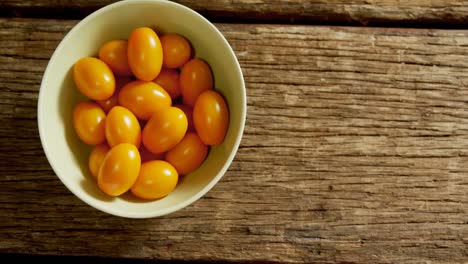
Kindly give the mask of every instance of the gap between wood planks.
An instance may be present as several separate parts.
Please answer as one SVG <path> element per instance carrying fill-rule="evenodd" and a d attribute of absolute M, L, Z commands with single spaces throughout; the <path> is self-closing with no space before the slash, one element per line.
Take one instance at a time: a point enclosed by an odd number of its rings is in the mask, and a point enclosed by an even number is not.
<path fill-rule="evenodd" d="M 357 27 L 361 26 L 393 28 L 417 28 L 440 29 L 468 29 L 468 18 L 457 16 L 424 17 L 412 19 L 404 17 L 397 19 L 392 17 L 388 18 L 379 15 L 357 16 L 351 13 L 347 14 L 330 13 L 318 14 L 317 12 L 297 14 L 277 12 L 260 12 L 248 10 L 241 12 L 222 10 L 210 10 L 208 9 L 200 10 L 194 9 L 213 23 L 261 24 L 266 24 L 279 25 L 283 24 L 319 26 L 352 26 Z M 60 6 L 11 6 L 0 3 L 0 17 L 5 18 L 32 18 L 55 19 L 73 20 L 82 19 L 88 15 L 102 7 L 93 5 L 85 6 L 72 6 L 68 7 Z"/>

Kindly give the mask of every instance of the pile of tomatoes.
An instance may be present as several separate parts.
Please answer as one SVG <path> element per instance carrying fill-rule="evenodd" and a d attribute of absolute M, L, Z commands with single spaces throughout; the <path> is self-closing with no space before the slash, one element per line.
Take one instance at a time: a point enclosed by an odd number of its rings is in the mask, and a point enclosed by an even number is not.
<path fill-rule="evenodd" d="M 192 47 L 187 39 L 177 34 L 167 34 L 159 36 L 155 31 L 147 27 L 134 29 L 127 40 L 113 40 L 106 43 L 100 48 L 98 58 L 90 57 L 80 58 L 73 67 L 73 77 L 78 90 L 91 100 L 78 103 L 73 111 L 73 124 L 77 135 L 86 144 L 95 145 L 89 157 L 89 168 L 99 187 L 103 192 L 111 196 L 118 196 L 130 190 L 135 196 L 145 199 L 157 199 L 165 196 L 175 189 L 180 175 L 185 175 L 199 168 L 206 158 L 210 146 L 221 144 L 227 132 L 229 120 L 228 106 L 220 93 L 213 89 L 214 82 L 212 72 L 208 63 L 201 59 L 192 57 Z"/>

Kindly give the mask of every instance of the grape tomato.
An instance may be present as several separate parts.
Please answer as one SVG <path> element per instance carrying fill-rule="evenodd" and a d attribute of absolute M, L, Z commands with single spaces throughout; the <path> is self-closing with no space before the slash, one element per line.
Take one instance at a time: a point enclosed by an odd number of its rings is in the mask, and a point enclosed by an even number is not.
<path fill-rule="evenodd" d="M 144 120 L 148 120 L 154 113 L 160 109 L 170 107 L 172 103 L 170 95 L 159 85 L 153 82 L 141 81 L 133 81 L 124 86 L 121 90 L 118 97 L 119 104 L 127 108 L 131 111 L 140 119 Z"/>
<path fill-rule="evenodd" d="M 128 44 L 126 40 L 111 40 L 102 46 L 99 51 L 99 58 L 108 65 L 115 75 L 124 76 L 132 76 L 132 72 L 128 62 L 127 52 L 127 48 Z"/>
<path fill-rule="evenodd" d="M 167 195 L 176 187 L 178 180 L 178 173 L 172 165 L 165 161 L 158 160 L 156 161 L 152 161 L 146 162 L 141 165 L 141 169 L 135 184 L 131 187 L 131 191 L 134 195 L 143 199 L 158 199 L 163 197 Z"/>
<path fill-rule="evenodd" d="M 184 103 L 193 107 L 198 96 L 204 91 L 213 89 L 213 78 L 210 66 L 204 61 L 200 59 L 192 59 L 184 65 L 181 71 L 180 78 L 180 86 L 183 98 Z"/>
<path fill-rule="evenodd" d="M 162 109 L 152 116 L 144 128 L 142 137 L 144 146 L 150 151 L 157 154 L 168 151 L 180 142 L 186 133 L 188 124 L 187 119 L 183 111 L 175 107 L 171 107 Z"/>
<path fill-rule="evenodd" d="M 161 37 L 161 43 L 163 51 L 163 63 L 164 67 L 169 68 L 178 68 L 182 66 L 190 59 L 191 55 L 191 46 L 189 42 L 185 38 L 180 35 L 176 34 L 166 34 Z"/>
<path fill-rule="evenodd" d="M 137 119 L 133 113 L 126 108 L 121 106 L 115 106 L 109 111 L 106 122 L 105 127 L 105 134 L 108 144 L 112 147 L 122 143 L 129 143 L 139 147 L 141 142 L 141 130 L 140 125 Z"/>
<path fill-rule="evenodd" d="M 203 142 L 208 145 L 217 145 L 222 143 L 227 132 L 229 121 L 229 113 L 227 105 L 223 97 L 217 92 L 209 90 L 201 94 L 196 101 L 193 113 L 193 118 L 195 129 Z"/>
<path fill-rule="evenodd" d="M 115 146 L 106 155 L 100 167 L 98 178 L 98 186 L 103 192 L 111 196 L 118 196 L 129 190 L 135 182 L 140 172 L 141 160 L 138 150 L 133 144 L 124 143 Z"/>
<path fill-rule="evenodd" d="M 115 77 L 111 69 L 102 61 L 96 58 L 90 57 L 85 57 L 76 62 L 73 68 L 73 75 L 74 81 L 79 91 L 84 95 L 91 99 L 96 100 L 103 100 L 107 99 L 112 96 L 115 90 Z"/>
<path fill-rule="evenodd" d="M 73 125 L 76 132 L 79 138 L 85 143 L 89 145 L 94 145 L 103 143 L 105 140 L 105 125 L 106 115 L 99 105 L 93 102 L 84 101 L 80 103 L 75 106 L 73 113 Z"/>
<path fill-rule="evenodd" d="M 151 81 L 156 78 L 161 70 L 163 61 L 163 52 L 160 40 L 158 36 L 151 28 L 145 27 L 135 29 L 131 33 L 128 42 L 128 48 L 127 52 L 129 65 L 133 73 L 138 79 L 146 81 Z"/>
<path fill-rule="evenodd" d="M 187 133 L 180 143 L 173 148 L 167 152 L 165 159 L 167 161 L 175 167 L 177 171 L 180 175 L 186 175 L 192 172 L 201 166 L 207 155 L 208 151 L 208 147 L 204 144 L 196 133 Z"/>

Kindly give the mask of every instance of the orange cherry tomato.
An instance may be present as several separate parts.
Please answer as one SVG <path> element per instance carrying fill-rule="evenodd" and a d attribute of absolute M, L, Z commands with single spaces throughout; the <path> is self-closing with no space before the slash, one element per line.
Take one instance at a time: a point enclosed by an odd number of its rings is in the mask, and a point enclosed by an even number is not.
<path fill-rule="evenodd" d="M 183 66 L 180 76 L 180 85 L 184 103 L 189 105 L 193 107 L 198 96 L 204 91 L 213 89 L 213 76 L 209 65 L 204 61 L 200 59 L 192 59 Z"/>
<path fill-rule="evenodd" d="M 105 140 L 105 125 L 106 115 L 99 105 L 93 102 L 81 102 L 75 106 L 73 113 L 73 124 L 76 132 L 79 138 L 85 143 L 91 145 L 102 144 Z"/>
<path fill-rule="evenodd" d="M 141 130 L 140 125 L 137 119 L 133 113 L 126 108 L 121 106 L 114 106 L 109 112 L 107 116 L 105 127 L 105 133 L 108 144 L 112 147 L 122 143 L 129 143 L 139 147 L 141 142 Z"/>
<path fill-rule="evenodd" d="M 214 91 L 209 90 L 202 93 L 198 98 L 195 104 L 193 115 L 194 125 L 197 132 L 203 142 L 208 145 L 217 145 L 222 143 L 227 131 L 229 123 L 229 111 L 226 102 L 220 94 Z"/>
<path fill-rule="evenodd" d="M 176 70 L 163 68 L 160 73 L 154 81 L 158 84 L 170 95 L 172 99 L 174 99 L 181 95 L 181 93 L 179 81 L 179 72 Z"/>
<path fill-rule="evenodd" d="M 111 196 L 118 196 L 129 190 L 135 182 L 140 172 L 141 160 L 138 150 L 133 144 L 124 143 L 115 146 L 106 155 L 100 167 L 98 178 L 98 186 L 103 192 Z"/>
<path fill-rule="evenodd" d="M 143 27 L 133 30 L 128 41 L 128 60 L 131 70 L 138 79 L 146 81 L 151 81 L 156 78 L 161 70 L 163 58 L 163 52 L 160 40 L 157 34 L 151 29 L 147 27 Z"/>
<path fill-rule="evenodd" d="M 114 94 L 109 98 L 105 100 L 100 100 L 96 101 L 103 109 L 106 113 L 110 111 L 111 108 L 118 105 L 118 95 L 120 91 L 121 88 L 126 84 L 131 81 L 131 79 L 127 77 L 117 77 L 116 80 L 116 88 Z"/>
<path fill-rule="evenodd" d="M 170 107 L 172 103 L 171 97 L 162 87 L 157 84 L 153 82 L 139 81 L 133 81 L 124 86 L 121 90 L 119 94 L 119 104 L 127 108 L 133 112 L 139 119 L 147 120 L 157 111 L 163 108 Z"/>
<path fill-rule="evenodd" d="M 161 153 L 169 150 L 180 142 L 186 133 L 188 124 L 187 119 L 183 111 L 175 107 L 168 107 L 160 110 L 155 114 L 151 118 L 143 129 L 143 144 L 148 150 L 154 153 Z"/>
<path fill-rule="evenodd" d="M 90 154 L 88 164 L 91 173 L 97 180 L 98 176 L 100 167 L 106 155 L 110 150 L 110 147 L 105 143 L 98 145 L 95 146 Z"/>
<path fill-rule="evenodd" d="M 73 68 L 73 75 L 75 83 L 79 91 L 86 96 L 94 100 L 104 100 L 112 96 L 115 90 L 115 78 L 113 73 L 106 63 L 96 58 L 90 57 L 85 57 L 76 62 Z"/>
<path fill-rule="evenodd" d="M 177 172 L 181 175 L 186 175 L 192 172 L 201 166 L 207 155 L 208 151 L 208 147 L 204 144 L 196 133 L 187 133 L 180 143 L 173 148 L 167 152 L 165 159 L 176 168 Z"/>
<path fill-rule="evenodd" d="M 165 153 L 161 153 L 155 154 L 151 152 L 143 145 L 140 146 L 139 150 L 142 162 L 145 162 L 155 160 L 160 160 L 164 159 Z"/>
<path fill-rule="evenodd" d="M 144 162 L 141 166 L 140 172 L 136 181 L 132 187 L 131 186 L 131 191 L 134 195 L 143 199 L 156 199 L 161 198 L 167 195 L 174 190 L 177 184 L 178 180 L 178 176 L 177 172 L 173 166 L 167 162 L 160 160 Z"/>
<path fill-rule="evenodd" d="M 171 68 L 178 68 L 182 66 L 190 59 L 191 53 L 191 47 L 189 42 L 183 37 L 177 34 L 166 34 L 161 37 L 161 43 L 163 51 L 163 63 L 164 67 Z"/>
<path fill-rule="evenodd" d="M 99 51 L 99 59 L 105 62 L 116 75 L 125 76 L 132 76 L 132 72 L 128 63 L 127 50 L 127 40 L 111 40 L 102 46 Z"/>
<path fill-rule="evenodd" d="M 188 126 L 187 130 L 188 132 L 192 132 L 195 131 L 194 125 L 193 122 L 193 111 L 192 107 L 191 107 L 187 105 L 182 104 L 178 104 L 173 107 L 176 107 L 182 110 L 186 116 L 188 121 Z"/>

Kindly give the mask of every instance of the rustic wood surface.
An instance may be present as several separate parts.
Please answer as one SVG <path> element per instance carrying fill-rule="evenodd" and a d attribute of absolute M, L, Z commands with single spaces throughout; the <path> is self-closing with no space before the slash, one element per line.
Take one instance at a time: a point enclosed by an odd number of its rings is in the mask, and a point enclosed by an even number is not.
<path fill-rule="evenodd" d="M 336 24 L 349 23 L 363 25 L 396 25 L 400 27 L 414 26 L 446 27 L 452 26 L 463 27 L 468 27 L 468 1 L 462 0 L 413 0 L 407 1 L 393 0 L 260 0 L 176 0 L 178 2 L 194 9 L 211 19 L 219 22 L 234 21 L 260 21 L 278 23 L 288 23 L 293 22 L 302 23 Z M 80 18 L 105 5 L 115 2 L 117 0 L 1 0 L 0 5 L 0 16 L 56 17 L 61 18 Z"/>
<path fill-rule="evenodd" d="M 245 77 L 248 97 L 248 114 L 244 137 L 234 162 L 224 177 L 205 197 L 181 211 L 161 218 L 132 220 L 106 215 L 86 205 L 68 191 L 53 173 L 43 153 L 37 132 L 36 107 L 41 76 L 53 51 L 64 35 L 77 21 L 29 19 L 0 19 L 0 253 L 11 253 L 90 256 L 169 260 L 201 260 L 341 263 L 463 263 L 468 259 L 468 31 L 440 30 L 269 25 L 216 24 L 232 45 L 241 63 Z"/>

